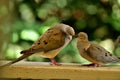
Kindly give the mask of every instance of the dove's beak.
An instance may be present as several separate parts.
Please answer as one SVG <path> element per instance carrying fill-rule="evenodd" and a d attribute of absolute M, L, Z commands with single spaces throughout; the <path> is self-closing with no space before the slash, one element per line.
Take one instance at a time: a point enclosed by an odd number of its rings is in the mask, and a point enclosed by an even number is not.
<path fill-rule="evenodd" d="M 77 35 L 73 35 L 73 38 L 77 38 L 79 36 Z"/>

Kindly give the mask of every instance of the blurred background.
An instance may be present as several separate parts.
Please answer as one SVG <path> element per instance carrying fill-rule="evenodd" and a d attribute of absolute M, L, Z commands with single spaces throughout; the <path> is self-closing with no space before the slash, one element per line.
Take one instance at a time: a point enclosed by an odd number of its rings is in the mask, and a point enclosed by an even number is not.
<path fill-rule="evenodd" d="M 116 43 L 116 39 L 120 34 L 120 0 L 0 0 L 0 60 L 13 60 L 19 57 L 20 56 L 20 51 L 29 48 L 32 44 L 35 41 L 48 29 L 54 24 L 58 23 L 62 23 L 67 24 L 73 27 L 77 35 L 80 31 L 83 31 L 87 33 L 89 37 L 89 40 L 104 47 L 106 49 L 114 54 L 119 57 L 120 57 L 120 38 Z M 76 47 L 76 39 L 73 39 L 70 44 L 65 47 L 56 57 L 57 62 L 68 63 L 89 63 L 88 61 L 84 59 L 80 56 Z M 43 58 L 42 57 L 33 55 L 26 59 L 24 59 L 28 61 L 49 62 L 49 59 Z"/>

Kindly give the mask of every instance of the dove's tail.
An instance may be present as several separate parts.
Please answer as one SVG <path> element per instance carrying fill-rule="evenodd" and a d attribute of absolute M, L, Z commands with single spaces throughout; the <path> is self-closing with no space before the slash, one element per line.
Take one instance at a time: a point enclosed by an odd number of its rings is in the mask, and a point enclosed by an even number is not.
<path fill-rule="evenodd" d="M 3 67 L 8 66 L 21 60 L 22 60 L 27 57 L 33 54 L 29 53 L 27 54 L 23 54 L 22 56 L 15 60 L 4 65 L 0 66 L 1 67 Z"/>

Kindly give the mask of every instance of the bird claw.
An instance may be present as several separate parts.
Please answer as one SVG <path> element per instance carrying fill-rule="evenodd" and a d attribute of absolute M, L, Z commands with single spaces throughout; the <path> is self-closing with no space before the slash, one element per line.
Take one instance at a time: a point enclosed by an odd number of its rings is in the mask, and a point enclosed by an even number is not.
<path fill-rule="evenodd" d="M 51 61 L 50 65 L 54 65 L 59 66 L 62 64 L 57 63 L 54 58 L 49 59 L 51 60 Z"/>
<path fill-rule="evenodd" d="M 56 66 L 60 66 L 62 64 L 56 63 L 52 63 L 52 62 L 49 64 L 54 66 L 55 65 Z"/>

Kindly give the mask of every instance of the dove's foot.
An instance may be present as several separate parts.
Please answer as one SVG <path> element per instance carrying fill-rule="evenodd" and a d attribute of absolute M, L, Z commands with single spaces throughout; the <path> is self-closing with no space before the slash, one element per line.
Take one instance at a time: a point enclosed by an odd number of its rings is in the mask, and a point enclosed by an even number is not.
<path fill-rule="evenodd" d="M 60 66 L 62 64 L 57 63 L 54 58 L 49 59 L 51 60 L 50 66 L 51 65 L 55 65 Z"/>
<path fill-rule="evenodd" d="M 93 63 L 91 64 L 87 64 L 81 66 L 93 67 L 99 67 L 101 65 Z"/>

